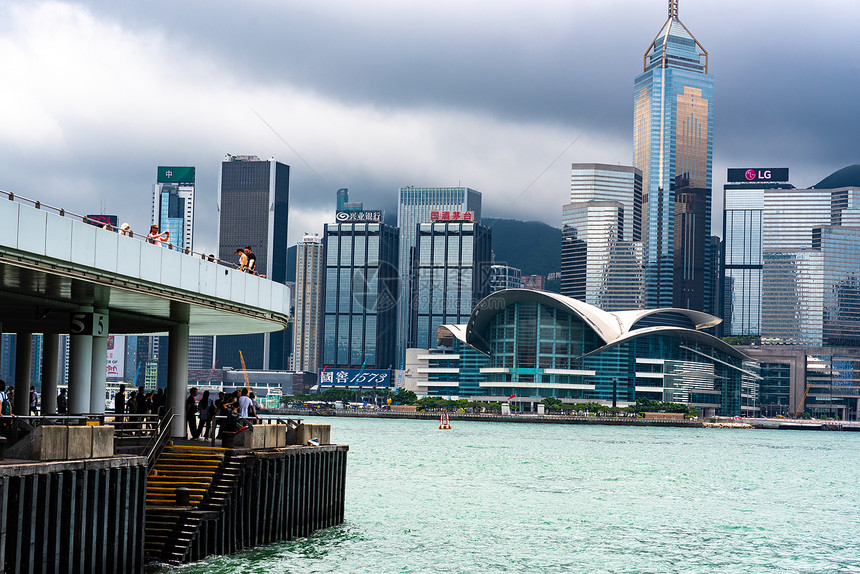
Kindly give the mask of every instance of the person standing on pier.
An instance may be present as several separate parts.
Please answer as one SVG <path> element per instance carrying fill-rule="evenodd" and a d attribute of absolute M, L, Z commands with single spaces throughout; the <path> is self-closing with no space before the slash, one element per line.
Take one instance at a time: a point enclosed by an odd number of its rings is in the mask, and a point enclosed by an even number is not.
<path fill-rule="evenodd" d="M 245 419 L 251 418 L 256 418 L 256 412 L 254 408 L 253 402 L 249 397 L 249 391 L 247 387 L 243 387 L 238 400 L 238 408 L 239 416 Z"/>
<path fill-rule="evenodd" d="M 57 397 L 57 413 L 61 415 L 67 414 L 68 406 L 67 393 L 66 395 L 67 389 L 63 388 L 64 389 L 60 389 L 59 395 Z"/>
<path fill-rule="evenodd" d="M 185 409 L 186 419 L 191 440 L 199 438 L 200 432 L 197 421 L 197 407 L 198 409 L 196 398 L 198 391 L 197 387 L 192 387 L 187 398 L 186 397 Z"/>
<path fill-rule="evenodd" d="M 34 385 L 30 387 L 29 402 L 29 411 L 31 416 L 35 416 L 38 415 L 39 395 L 36 390 Z"/>

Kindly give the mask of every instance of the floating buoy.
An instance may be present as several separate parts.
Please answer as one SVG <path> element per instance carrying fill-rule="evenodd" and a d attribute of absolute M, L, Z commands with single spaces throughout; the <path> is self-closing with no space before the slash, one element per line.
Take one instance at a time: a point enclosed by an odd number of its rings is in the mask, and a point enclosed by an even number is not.
<path fill-rule="evenodd" d="M 451 429 L 450 421 L 449 416 L 447 413 L 442 413 L 440 416 L 440 424 L 438 428 L 441 429 Z"/>

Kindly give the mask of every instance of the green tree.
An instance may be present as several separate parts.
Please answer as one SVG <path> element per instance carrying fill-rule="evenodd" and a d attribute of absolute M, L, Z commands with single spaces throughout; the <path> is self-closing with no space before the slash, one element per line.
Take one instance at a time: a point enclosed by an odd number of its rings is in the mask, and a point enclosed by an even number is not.
<path fill-rule="evenodd" d="M 546 409 L 551 411 L 554 410 L 562 410 L 565 404 L 559 399 L 555 397 L 546 397 L 540 402 L 545 405 Z"/>
<path fill-rule="evenodd" d="M 398 404 L 405 405 L 412 405 L 418 402 L 418 398 L 415 392 L 401 388 L 395 392 L 393 397 L 394 401 Z"/>

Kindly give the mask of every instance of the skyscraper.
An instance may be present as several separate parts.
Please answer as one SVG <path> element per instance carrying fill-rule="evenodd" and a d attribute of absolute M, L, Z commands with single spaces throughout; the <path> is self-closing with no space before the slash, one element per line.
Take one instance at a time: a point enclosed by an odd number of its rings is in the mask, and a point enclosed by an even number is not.
<path fill-rule="evenodd" d="M 637 309 L 643 307 L 642 212 L 642 172 L 635 167 L 588 163 L 572 163 L 570 204 L 564 206 L 562 222 L 562 254 L 561 293 L 610 311 Z"/>
<path fill-rule="evenodd" d="M 645 256 L 646 272 L 645 305 L 650 308 L 675 306 L 679 304 L 702 310 L 699 302 L 691 298 L 692 285 L 699 285 L 703 300 L 709 300 L 711 271 L 710 212 L 713 125 L 713 78 L 708 72 L 708 53 L 678 18 L 678 0 L 668 0 L 668 18 L 643 57 L 643 71 L 634 81 L 634 165 L 642 171 L 646 210 Z M 679 221 L 686 228 L 677 230 Z"/>
<path fill-rule="evenodd" d="M 193 249 L 194 198 L 195 184 L 195 167 L 172 167 L 158 166 L 157 171 L 157 181 L 154 186 L 152 223 L 158 225 L 161 231 L 170 231 L 169 243 L 181 249 Z"/>
<path fill-rule="evenodd" d="M 320 238 L 316 235 L 305 235 L 302 242 L 297 244 L 297 254 L 295 300 L 293 327 L 293 368 L 298 371 L 316 372 L 320 367 L 320 346 L 323 305 L 323 286 L 324 252 Z"/>
<path fill-rule="evenodd" d="M 728 169 L 728 183 L 724 186 L 723 225 L 724 246 L 722 266 L 723 298 L 722 305 L 723 335 L 758 337 L 761 333 L 761 309 L 763 256 L 762 235 L 763 227 L 764 195 L 766 189 L 794 189 L 788 182 L 788 168 L 774 169 Z"/>
<path fill-rule="evenodd" d="M 475 305 L 490 292 L 491 240 L 491 229 L 476 223 L 470 222 L 435 221 L 420 224 L 412 266 L 413 272 L 412 291 L 409 298 L 411 311 L 409 347 L 428 349 L 436 345 L 436 329 L 442 325 L 467 323 Z"/>
<path fill-rule="evenodd" d="M 475 223 L 481 223 L 481 192 L 465 187 L 401 187 L 399 195 L 398 226 L 400 230 L 399 267 L 401 291 L 404 295 L 398 304 L 397 319 L 397 339 L 396 354 L 398 362 L 405 357 L 411 312 L 409 308 L 407 294 L 411 292 L 411 263 L 413 259 L 413 251 L 416 244 L 419 224 L 430 222 L 431 211 L 472 212 Z"/>
<path fill-rule="evenodd" d="M 152 223 L 158 225 L 161 231 L 169 231 L 169 243 L 179 249 L 194 250 L 193 239 L 195 203 L 195 184 L 196 168 L 187 166 L 157 166 L 157 181 L 153 188 L 153 204 Z M 189 368 L 197 369 L 211 367 L 212 359 L 213 336 L 194 336 L 189 339 Z M 163 353 L 159 362 L 160 381 L 162 386 L 166 386 L 167 360 L 166 353 Z M 167 349 L 167 338 L 161 336 L 158 347 Z"/>
<path fill-rule="evenodd" d="M 394 358 L 399 277 L 396 265 L 398 250 L 398 231 L 381 221 L 356 221 L 326 224 L 323 238 L 325 254 L 324 311 L 322 342 L 322 364 L 329 367 L 388 369 L 394 367 Z"/>
<path fill-rule="evenodd" d="M 290 167 L 274 160 L 261 160 L 255 155 L 228 155 L 222 163 L 218 194 L 219 225 L 218 232 L 218 258 L 224 260 L 236 260 L 235 250 L 249 245 L 256 256 L 256 272 L 280 283 L 286 283 L 287 255 L 287 234 Z M 248 369 L 285 369 L 288 350 L 284 331 L 261 335 L 242 335 L 217 337 L 215 355 L 220 367 L 241 368 L 239 351 L 241 351 Z"/>

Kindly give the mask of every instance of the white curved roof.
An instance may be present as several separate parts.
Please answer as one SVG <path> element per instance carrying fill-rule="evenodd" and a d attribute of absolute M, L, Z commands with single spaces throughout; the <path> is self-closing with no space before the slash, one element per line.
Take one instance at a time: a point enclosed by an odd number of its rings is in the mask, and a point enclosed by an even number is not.
<path fill-rule="evenodd" d="M 655 330 L 670 329 L 679 332 L 698 333 L 699 331 L 671 325 L 653 327 L 633 330 L 635 324 L 644 318 L 667 313 L 680 314 L 689 319 L 696 329 L 702 329 L 714 326 L 720 323 L 721 319 L 707 313 L 685 309 L 672 308 L 607 312 L 577 299 L 550 292 L 522 289 L 507 289 L 491 294 L 478 303 L 471 315 L 465 330 L 465 342 L 483 352 L 489 352 L 483 340 L 483 334 L 493 317 L 509 305 L 520 302 L 536 302 L 568 312 L 580 318 L 593 329 L 606 345 L 623 341 Z M 716 343 L 727 344 L 707 333 L 700 333 Z"/>
<path fill-rule="evenodd" d="M 662 308 L 658 309 L 638 310 L 616 312 L 612 313 L 623 323 L 622 332 L 627 333 L 637 322 L 644 318 L 652 315 L 672 312 L 686 316 L 696 327 L 696 329 L 702 329 L 715 326 L 722 322 L 722 319 L 706 313 L 687 309 L 675 308 Z"/>

